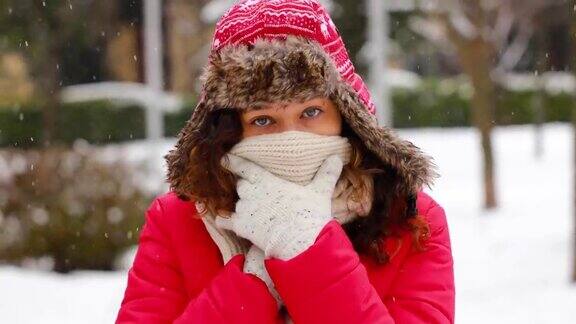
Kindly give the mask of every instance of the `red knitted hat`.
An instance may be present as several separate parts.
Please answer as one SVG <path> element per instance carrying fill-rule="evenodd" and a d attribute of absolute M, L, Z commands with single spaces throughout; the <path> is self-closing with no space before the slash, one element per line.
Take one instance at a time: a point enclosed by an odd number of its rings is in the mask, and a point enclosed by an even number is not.
<path fill-rule="evenodd" d="M 318 97 L 330 98 L 339 110 L 344 120 L 362 141 L 364 145 L 392 169 L 397 176 L 395 186 L 399 194 L 414 195 L 425 185 L 430 186 L 436 174 L 432 160 L 410 142 L 399 138 L 390 128 L 378 126 L 374 113 L 375 109 L 370 94 L 361 78 L 356 72 L 336 27 L 324 8 L 315 0 L 239 0 L 218 20 L 208 62 L 201 77 L 202 91 L 200 99 L 189 121 L 180 133 L 176 147 L 166 156 L 170 186 L 181 196 L 189 196 L 195 184 L 189 183 L 187 174 L 192 173 L 190 156 L 204 136 L 209 114 L 222 109 L 245 111 L 280 102 L 301 102 Z"/>
<path fill-rule="evenodd" d="M 247 0 L 239 1 L 226 12 L 217 23 L 211 51 L 215 52 L 223 47 L 234 44 L 253 44 L 256 38 L 275 38 L 284 39 L 289 35 L 300 36 L 317 42 L 332 59 L 343 80 L 349 84 L 356 92 L 369 111 L 374 114 L 375 108 L 368 90 L 362 79 L 356 72 L 337 28 L 323 6 L 316 1 L 308 0 Z"/>

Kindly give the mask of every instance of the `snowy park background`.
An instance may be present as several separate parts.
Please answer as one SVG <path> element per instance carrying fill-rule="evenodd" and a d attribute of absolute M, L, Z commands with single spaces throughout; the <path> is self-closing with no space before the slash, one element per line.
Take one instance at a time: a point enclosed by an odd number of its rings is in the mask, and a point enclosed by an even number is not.
<path fill-rule="evenodd" d="M 197 77 L 205 61 L 214 22 L 234 0 L 39 1 L 0 1 L 0 323 L 113 323 L 122 299 L 145 208 L 154 196 L 166 191 L 164 155 L 174 146 L 176 134 L 190 115 L 199 92 Z M 378 103 L 379 119 L 434 157 L 441 177 L 428 192 L 445 208 L 451 234 L 457 290 L 456 323 L 573 323 L 576 315 L 576 233 L 575 186 L 576 82 L 574 77 L 576 50 L 575 0 L 471 0 L 466 7 L 460 1 L 426 1 L 398 0 L 324 0 L 345 40 L 348 50 Z M 487 193 L 485 155 L 480 139 L 489 135 L 493 160 L 494 202 Z M 487 49 L 492 55 L 488 59 L 475 55 Z"/>

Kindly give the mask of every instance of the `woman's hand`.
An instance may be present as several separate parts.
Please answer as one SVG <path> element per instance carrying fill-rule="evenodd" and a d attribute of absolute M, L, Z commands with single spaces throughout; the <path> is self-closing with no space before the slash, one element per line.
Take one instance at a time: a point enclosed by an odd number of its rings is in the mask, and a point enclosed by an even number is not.
<path fill-rule="evenodd" d="M 286 260 L 298 255 L 312 245 L 325 224 L 332 220 L 331 205 L 331 198 L 337 181 L 342 170 L 342 160 L 337 156 L 332 156 L 325 160 L 310 184 L 303 186 L 281 179 L 257 165 L 245 159 L 232 155 L 228 155 L 229 165 L 224 165 L 239 177 L 237 184 L 237 192 L 239 197 L 235 211 L 230 218 L 217 217 L 216 222 L 217 226 L 234 231 L 238 235 L 247 239 L 264 251 L 266 257 L 274 257 Z"/>

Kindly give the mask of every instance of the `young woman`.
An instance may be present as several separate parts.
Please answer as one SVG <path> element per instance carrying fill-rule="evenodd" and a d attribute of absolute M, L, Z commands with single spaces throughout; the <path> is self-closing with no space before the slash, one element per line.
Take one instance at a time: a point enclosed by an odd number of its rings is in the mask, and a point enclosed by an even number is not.
<path fill-rule="evenodd" d="M 218 22 L 208 64 L 204 72 L 202 96 L 190 120 L 179 135 L 177 145 L 166 157 L 171 191 L 155 199 L 148 210 L 136 257 L 129 273 L 127 290 L 117 319 L 117 323 L 285 323 L 454 323 L 454 299 L 453 264 L 447 223 L 442 207 L 421 190 L 436 177 L 432 161 L 410 142 L 401 139 L 388 128 L 378 126 L 374 117 L 375 107 L 361 78 L 356 74 L 337 29 L 324 9 L 314 0 L 245 0 L 237 2 Z"/>

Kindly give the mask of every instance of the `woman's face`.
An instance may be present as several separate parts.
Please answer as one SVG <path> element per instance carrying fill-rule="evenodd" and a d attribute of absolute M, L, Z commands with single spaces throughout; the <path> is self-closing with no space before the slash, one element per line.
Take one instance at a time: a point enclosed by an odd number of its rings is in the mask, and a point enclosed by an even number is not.
<path fill-rule="evenodd" d="M 278 104 L 272 104 L 261 109 L 255 110 L 250 110 L 242 113 L 241 117 L 243 133 L 243 139 L 252 136 L 284 132 L 293 130 L 314 133 L 320 135 L 340 135 L 342 119 L 338 110 L 330 99 L 320 97 L 300 103 Z"/>

